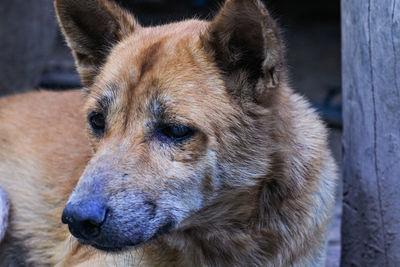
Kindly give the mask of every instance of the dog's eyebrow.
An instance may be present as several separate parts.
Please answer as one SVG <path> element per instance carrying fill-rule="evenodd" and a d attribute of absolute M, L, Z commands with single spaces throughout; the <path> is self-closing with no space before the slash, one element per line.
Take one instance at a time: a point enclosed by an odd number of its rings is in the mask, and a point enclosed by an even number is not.
<path fill-rule="evenodd" d="M 176 121 L 177 117 L 183 117 L 176 113 L 172 107 L 171 103 L 171 99 L 167 96 L 159 92 L 155 92 L 151 97 L 146 108 L 150 115 L 155 121 L 167 123 L 171 123 Z"/>
<path fill-rule="evenodd" d="M 114 84 L 109 84 L 104 87 L 105 89 L 96 97 L 96 101 L 98 102 L 100 106 L 103 110 L 107 110 L 115 98 L 116 94 L 116 90 L 117 86 Z"/>
<path fill-rule="evenodd" d="M 161 119 L 165 117 L 166 112 L 166 108 L 165 104 L 163 100 L 158 98 L 159 97 L 154 97 L 150 102 L 149 109 L 151 114 L 156 118 Z"/>

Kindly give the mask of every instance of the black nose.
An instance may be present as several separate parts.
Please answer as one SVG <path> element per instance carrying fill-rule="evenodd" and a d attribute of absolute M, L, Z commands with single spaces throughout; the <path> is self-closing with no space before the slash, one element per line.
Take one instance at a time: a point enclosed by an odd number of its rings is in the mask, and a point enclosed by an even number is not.
<path fill-rule="evenodd" d="M 94 238 L 100 234 L 101 226 L 104 222 L 106 218 L 107 211 L 106 207 L 97 202 L 93 201 L 87 201 L 77 204 L 68 204 L 64 210 L 62 216 L 62 222 L 68 225 L 70 232 L 76 237 L 82 239 L 89 240 Z"/>

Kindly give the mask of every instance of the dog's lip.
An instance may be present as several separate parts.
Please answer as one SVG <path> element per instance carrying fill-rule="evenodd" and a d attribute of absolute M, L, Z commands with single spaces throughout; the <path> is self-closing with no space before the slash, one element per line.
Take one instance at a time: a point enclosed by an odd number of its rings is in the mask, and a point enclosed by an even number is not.
<path fill-rule="evenodd" d="M 93 241 L 89 241 L 81 238 L 77 238 L 78 242 L 83 245 L 91 246 L 96 249 L 106 252 L 120 252 L 128 250 L 132 248 L 136 248 L 161 236 L 170 233 L 175 227 L 175 222 L 172 220 L 168 220 L 164 225 L 160 227 L 156 233 L 151 237 L 146 240 L 140 240 L 134 244 L 127 244 L 119 246 L 107 246 L 103 244 L 99 244 L 99 242 Z"/>
<path fill-rule="evenodd" d="M 109 247 L 101 246 L 96 244 L 92 244 L 90 245 L 96 249 L 106 252 L 120 252 L 124 251 L 128 249 L 128 247 Z"/>
<path fill-rule="evenodd" d="M 87 241 L 83 239 L 78 239 L 78 241 L 81 245 L 90 246 L 96 249 L 106 252 L 119 252 L 127 250 L 129 246 L 108 246 L 100 245 L 96 243 Z"/>
<path fill-rule="evenodd" d="M 175 222 L 172 220 L 168 220 L 163 226 L 159 227 L 157 231 L 149 240 L 152 240 L 158 238 L 160 236 L 167 234 L 169 234 L 176 226 Z"/>

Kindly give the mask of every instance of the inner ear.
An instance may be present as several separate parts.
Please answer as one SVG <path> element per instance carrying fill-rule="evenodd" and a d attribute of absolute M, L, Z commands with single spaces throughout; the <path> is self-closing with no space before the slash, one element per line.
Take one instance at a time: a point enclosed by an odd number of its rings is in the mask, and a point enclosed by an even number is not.
<path fill-rule="evenodd" d="M 211 54 L 217 65 L 221 70 L 229 84 L 228 89 L 237 96 L 255 99 L 270 89 L 279 87 L 283 61 L 283 46 L 278 28 L 275 22 L 265 8 L 261 1 L 257 0 L 227 0 L 224 6 L 210 24 L 209 28 L 202 37 L 202 41 L 207 52 Z"/>
<path fill-rule="evenodd" d="M 236 22 L 237 26 L 227 40 L 229 40 L 224 52 L 224 46 L 220 46 L 221 42 L 215 44 L 216 56 L 217 61 L 223 70 L 228 73 L 238 70 L 246 72 L 250 81 L 256 81 L 263 76 L 263 67 L 262 65 L 264 57 L 264 45 L 263 45 L 261 25 L 257 23 L 250 25 L 245 22 L 241 23 Z"/>

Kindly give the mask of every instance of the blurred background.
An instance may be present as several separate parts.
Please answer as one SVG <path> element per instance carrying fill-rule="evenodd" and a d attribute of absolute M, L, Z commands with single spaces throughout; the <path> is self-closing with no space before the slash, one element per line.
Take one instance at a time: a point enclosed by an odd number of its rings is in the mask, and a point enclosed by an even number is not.
<path fill-rule="evenodd" d="M 293 88 L 310 99 L 312 103 L 330 127 L 330 144 L 337 162 L 341 164 L 341 71 L 340 64 L 341 60 L 340 37 L 340 0 L 323 1 L 317 0 L 298 1 L 294 0 L 266 0 L 265 3 L 282 28 L 287 44 L 289 71 Z M 1 0 L 0 5 L 0 96 L 41 89 L 56 90 L 63 90 L 80 87 L 79 79 L 69 50 L 59 31 L 54 13 L 52 0 Z M 195 17 L 211 19 L 223 2 L 223 0 L 116 0 L 119 4 L 132 11 L 143 25 L 153 25 Z M 327 267 L 339 266 L 340 246 L 341 185 L 339 185 L 337 204 L 328 243 L 328 250 Z"/>

